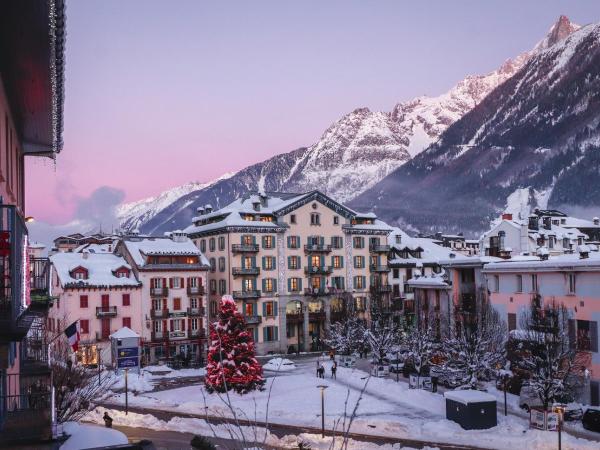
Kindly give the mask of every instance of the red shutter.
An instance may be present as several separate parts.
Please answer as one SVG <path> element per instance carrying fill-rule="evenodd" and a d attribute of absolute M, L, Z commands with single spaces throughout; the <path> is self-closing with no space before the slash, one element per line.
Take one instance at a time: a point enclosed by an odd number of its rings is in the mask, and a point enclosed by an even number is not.
<path fill-rule="evenodd" d="M 167 320 L 163 320 L 163 332 L 166 332 L 168 328 L 167 327 Z"/>
<path fill-rule="evenodd" d="M 173 288 L 173 279 L 171 278 L 169 278 L 169 288 Z"/>
<path fill-rule="evenodd" d="M 185 331 L 185 319 L 181 320 L 182 327 L 182 331 Z"/>
<path fill-rule="evenodd" d="M 181 278 L 180 285 L 181 288 L 185 288 L 185 280 L 182 276 Z"/>
<path fill-rule="evenodd" d="M 167 287 L 167 280 L 168 279 L 164 278 L 162 280 L 162 287 Z"/>
<path fill-rule="evenodd" d="M 203 281 L 202 277 L 197 277 L 198 282 L 198 286 L 201 287 L 202 287 L 203 284 L 202 279 Z"/>
<path fill-rule="evenodd" d="M 191 320 L 193 319 L 189 318 L 188 319 L 188 329 L 190 330 L 192 329 L 191 324 Z"/>
<path fill-rule="evenodd" d="M 163 310 L 169 309 L 167 307 L 167 299 L 163 299 L 162 302 L 163 306 Z"/>
<path fill-rule="evenodd" d="M 174 331 L 174 324 L 172 318 L 170 321 L 170 331 Z"/>
<path fill-rule="evenodd" d="M 191 285 L 191 281 L 190 283 L 191 277 L 188 277 L 187 280 L 187 284 L 185 285 L 189 286 Z"/>

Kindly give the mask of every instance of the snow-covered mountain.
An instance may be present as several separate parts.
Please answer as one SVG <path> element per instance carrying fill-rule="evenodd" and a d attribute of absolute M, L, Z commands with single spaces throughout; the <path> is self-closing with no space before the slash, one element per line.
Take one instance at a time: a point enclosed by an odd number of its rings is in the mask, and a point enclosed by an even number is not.
<path fill-rule="evenodd" d="M 550 39 L 531 56 L 521 70 L 492 92 L 479 104 L 445 131 L 437 142 L 351 202 L 351 206 L 375 210 L 379 216 L 393 224 L 404 224 L 423 231 L 441 230 L 449 232 L 464 231 L 475 235 L 487 228 L 490 219 L 506 208 L 514 213 L 526 215 L 529 206 L 570 210 L 574 208 L 596 209 L 600 207 L 599 169 L 600 165 L 600 24 L 586 26 L 572 33 L 574 27 L 566 28 L 565 33 L 554 32 L 555 40 Z"/>
<path fill-rule="evenodd" d="M 503 63 L 497 70 L 484 75 L 468 76 L 446 93 L 436 97 L 419 97 L 396 105 L 391 112 L 375 112 L 365 108 L 356 109 L 332 124 L 312 146 L 276 156 L 242 170 L 231 177 L 206 186 L 187 186 L 170 195 L 158 197 L 169 199 L 163 203 L 152 199 L 152 206 L 147 208 L 141 204 L 139 214 L 135 207 L 126 208 L 128 219 L 122 224 L 126 228 L 139 227 L 144 233 L 159 232 L 186 226 L 193 213 L 184 211 L 210 202 L 216 208 L 231 201 L 238 195 L 254 190 L 298 192 L 319 189 L 342 202 L 348 201 L 370 188 L 436 141 L 445 130 L 481 102 L 489 93 L 518 72 L 531 57 L 577 29 L 566 17 L 561 17 L 551 29 L 546 37 L 531 50 Z"/>

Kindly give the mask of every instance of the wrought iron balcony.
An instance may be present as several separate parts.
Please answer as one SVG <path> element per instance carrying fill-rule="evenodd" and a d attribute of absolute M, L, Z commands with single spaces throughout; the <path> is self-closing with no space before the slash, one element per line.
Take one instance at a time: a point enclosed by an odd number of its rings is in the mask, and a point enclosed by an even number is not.
<path fill-rule="evenodd" d="M 319 310 L 315 311 L 309 311 L 309 320 L 312 321 L 322 321 L 326 319 L 326 314 L 324 310 Z"/>
<path fill-rule="evenodd" d="M 52 300 L 49 294 L 50 276 L 50 262 L 49 258 L 30 258 L 30 297 L 32 302 L 38 302 L 47 303 Z"/>
<path fill-rule="evenodd" d="M 392 286 L 388 284 L 381 284 L 379 285 L 371 286 L 370 288 L 371 292 L 376 293 L 388 293 L 392 291 Z"/>
<path fill-rule="evenodd" d="M 167 297 L 169 292 L 169 288 L 167 287 L 151 287 L 150 289 L 150 293 L 151 297 Z"/>
<path fill-rule="evenodd" d="M 286 321 L 292 323 L 298 323 L 303 321 L 304 320 L 304 316 L 303 312 L 299 311 L 300 312 L 286 312 Z"/>
<path fill-rule="evenodd" d="M 233 298 L 236 299 L 256 299 L 260 298 L 261 294 L 260 291 L 256 290 L 243 290 L 241 291 L 233 291 Z"/>
<path fill-rule="evenodd" d="M 304 249 L 305 253 L 327 253 L 331 252 L 332 248 L 331 245 L 321 244 L 306 244 L 308 245 L 304 245 Z"/>
<path fill-rule="evenodd" d="M 167 339 L 168 334 L 162 331 L 153 331 L 151 334 L 151 340 L 154 341 L 163 341 Z"/>
<path fill-rule="evenodd" d="M 329 295 L 329 290 L 325 288 L 305 288 L 303 293 L 307 296 L 322 296 Z"/>
<path fill-rule="evenodd" d="M 370 266 L 370 270 L 373 272 L 390 272 L 390 268 L 388 266 L 384 265 L 371 264 Z"/>
<path fill-rule="evenodd" d="M 178 330 L 180 331 L 169 331 L 169 339 L 178 339 L 187 338 L 187 334 L 186 331 Z"/>
<path fill-rule="evenodd" d="M 232 270 L 232 274 L 235 276 L 256 276 L 260 274 L 260 268 L 256 267 L 245 268 L 239 267 L 234 267 Z"/>
<path fill-rule="evenodd" d="M 196 295 L 201 296 L 205 295 L 205 293 L 204 286 L 187 286 L 187 292 L 188 296 L 192 296 Z"/>
<path fill-rule="evenodd" d="M 259 251 L 259 245 L 257 244 L 233 244 L 232 247 L 232 252 L 235 253 L 255 253 Z"/>
<path fill-rule="evenodd" d="M 324 275 L 331 274 L 333 270 L 333 266 L 307 266 L 304 268 L 305 274 L 310 275 Z"/>
<path fill-rule="evenodd" d="M 151 318 L 168 318 L 169 316 L 169 310 L 167 309 L 151 309 L 150 314 Z"/>
<path fill-rule="evenodd" d="M 96 317 L 100 318 L 105 317 L 115 317 L 117 314 L 117 306 L 103 306 L 99 307 L 96 307 Z"/>
<path fill-rule="evenodd" d="M 262 317 L 258 315 L 247 315 L 243 317 L 245 318 L 246 324 L 251 325 L 257 325 L 261 323 L 262 321 Z"/>
<path fill-rule="evenodd" d="M 205 316 L 205 308 L 203 307 L 199 307 L 193 308 L 189 307 L 188 309 L 187 307 L 187 312 L 188 316 Z"/>
<path fill-rule="evenodd" d="M 391 250 L 389 245 L 377 244 L 373 244 L 369 246 L 369 249 L 371 253 L 387 253 Z"/>

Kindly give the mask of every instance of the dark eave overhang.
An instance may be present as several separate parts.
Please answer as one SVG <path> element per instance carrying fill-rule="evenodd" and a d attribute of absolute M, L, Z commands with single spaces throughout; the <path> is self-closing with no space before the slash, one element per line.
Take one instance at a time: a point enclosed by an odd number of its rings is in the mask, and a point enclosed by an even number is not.
<path fill-rule="evenodd" d="M 303 196 L 296 201 L 278 210 L 274 211 L 274 216 L 283 216 L 300 207 L 312 201 L 316 201 L 333 210 L 337 213 L 346 218 L 351 218 L 357 215 L 355 212 L 344 206 L 317 190 L 315 190 Z"/>
<path fill-rule="evenodd" d="M 0 17 L 0 75 L 10 106 L 16 129 L 23 146 L 23 154 L 53 157 L 62 149 L 63 110 L 64 100 L 64 57 L 65 35 L 65 0 L 18 0 L 2 2 Z"/>

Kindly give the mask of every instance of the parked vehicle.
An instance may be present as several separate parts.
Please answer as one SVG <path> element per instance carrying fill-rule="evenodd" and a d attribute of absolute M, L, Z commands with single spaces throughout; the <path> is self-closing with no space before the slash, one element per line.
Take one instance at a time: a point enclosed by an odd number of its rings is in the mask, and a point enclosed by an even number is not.
<path fill-rule="evenodd" d="M 351 356 L 346 355 L 345 356 L 341 356 L 339 360 L 339 364 L 344 367 L 353 367 L 356 363 L 356 359 L 354 356 L 350 355 Z"/>
<path fill-rule="evenodd" d="M 600 409 L 594 408 L 588 408 L 583 415 L 582 419 L 582 423 L 583 427 L 587 430 L 598 432 L 600 433 Z"/>
<path fill-rule="evenodd" d="M 543 406 L 542 402 L 538 395 L 533 389 L 530 385 L 523 385 L 520 392 L 519 397 L 519 406 L 524 409 L 528 412 L 533 408 L 542 408 Z"/>
<path fill-rule="evenodd" d="M 569 403 L 567 404 L 563 404 L 564 410 L 564 417 L 563 415 L 565 421 L 578 421 L 582 419 L 584 413 L 581 405 L 577 403 Z"/>
<path fill-rule="evenodd" d="M 388 375 L 390 371 L 390 369 L 389 365 L 383 364 L 374 364 L 371 369 L 371 375 L 377 377 L 384 377 Z"/>
<path fill-rule="evenodd" d="M 437 378 L 439 384 L 447 387 L 454 388 L 459 387 L 462 383 L 463 378 L 464 380 L 464 371 L 460 369 L 452 368 L 447 367 L 443 368 L 439 366 L 432 366 L 430 370 L 430 375 Z"/>
<path fill-rule="evenodd" d="M 404 361 L 399 359 L 391 359 L 389 362 L 389 371 L 392 373 L 402 373 L 404 368 Z"/>

